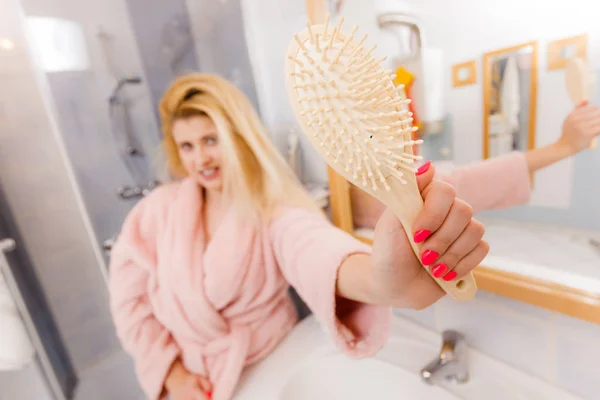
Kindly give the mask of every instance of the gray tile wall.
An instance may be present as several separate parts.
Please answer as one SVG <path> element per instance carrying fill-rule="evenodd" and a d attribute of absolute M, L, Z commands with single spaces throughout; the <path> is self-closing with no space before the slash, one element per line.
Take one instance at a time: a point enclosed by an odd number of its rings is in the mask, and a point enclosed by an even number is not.
<path fill-rule="evenodd" d="M 124 0 L 123 2 L 127 7 L 133 31 L 151 94 L 153 110 L 158 121 L 157 106 L 164 92 L 172 80 L 177 76 L 185 73 L 199 71 L 196 50 L 190 26 L 190 21 L 186 6 L 185 0 L 172 0 L 168 1 L 154 0 Z"/>
<path fill-rule="evenodd" d="M 244 92 L 256 109 L 260 113 L 254 76 L 250 60 L 244 25 L 244 18 L 240 0 L 217 1 L 209 0 L 185 0 L 187 7 L 196 49 L 200 71 L 220 74 L 234 83 L 238 88 Z"/>

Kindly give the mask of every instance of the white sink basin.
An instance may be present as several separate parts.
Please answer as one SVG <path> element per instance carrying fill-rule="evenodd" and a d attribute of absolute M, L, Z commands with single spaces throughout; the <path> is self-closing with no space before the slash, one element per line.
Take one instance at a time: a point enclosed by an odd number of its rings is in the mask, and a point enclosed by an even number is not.
<path fill-rule="evenodd" d="M 374 358 L 355 360 L 343 355 L 332 342 L 329 336 L 312 316 L 302 321 L 271 355 L 261 362 L 244 371 L 234 400 L 355 400 L 375 399 L 414 400 L 430 399 L 435 400 L 508 400 L 583 400 L 534 377 L 526 374 L 474 350 L 469 348 L 469 381 L 463 385 L 444 381 L 434 385 L 428 385 L 421 380 L 419 373 L 422 367 L 438 355 L 441 342 L 440 335 L 399 316 L 393 318 L 389 341 Z"/>
<path fill-rule="evenodd" d="M 360 360 L 349 360 L 343 355 L 338 354 L 321 358 L 317 365 L 308 365 L 295 373 L 283 387 L 279 398 L 283 400 L 325 400 L 340 399 L 349 400 L 386 399 L 420 400 L 425 399 L 448 400 L 459 400 L 459 398 L 436 386 L 425 385 L 418 376 L 405 370 L 376 359 Z"/>

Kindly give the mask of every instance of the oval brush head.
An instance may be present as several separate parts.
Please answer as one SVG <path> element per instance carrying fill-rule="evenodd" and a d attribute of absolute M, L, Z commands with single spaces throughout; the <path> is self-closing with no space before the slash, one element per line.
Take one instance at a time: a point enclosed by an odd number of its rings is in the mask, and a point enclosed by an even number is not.
<path fill-rule="evenodd" d="M 324 157 L 331 160 L 332 167 L 343 175 L 350 175 L 352 182 L 368 192 L 391 189 L 385 178 L 392 176 L 406 184 L 405 174 L 414 175 L 414 163 L 422 158 L 413 154 L 412 148 L 423 141 L 411 139 L 416 127 L 412 126 L 412 116 L 407 107 L 410 101 L 398 93 L 399 88 L 393 85 L 391 71 L 382 70 L 380 63 L 383 59 L 378 60 L 373 57 L 374 47 L 367 51 L 361 47 L 368 35 L 356 42 L 354 38 L 357 26 L 349 36 L 342 33 L 343 16 L 336 28 L 327 25 L 314 26 L 308 25 L 307 30 L 301 34 L 296 34 L 288 52 L 287 67 L 289 93 L 293 103 L 298 104 L 299 116 L 309 130 L 305 132 Z"/>
<path fill-rule="evenodd" d="M 402 222 L 416 254 L 420 251 L 412 239 L 412 223 L 424 204 L 416 182 L 415 163 L 422 158 L 413 154 L 413 146 L 423 142 L 412 138 L 416 130 L 408 105 L 411 99 L 406 99 L 401 88 L 393 84 L 391 72 L 383 69 L 380 64 L 384 59 L 376 59 L 373 54 L 376 45 L 368 50 L 362 46 L 368 35 L 356 39 L 357 25 L 348 35 L 341 30 L 344 20 L 342 16 L 336 26 L 329 26 L 329 17 L 324 25 L 308 25 L 304 31 L 295 35 L 288 48 L 286 63 L 286 86 L 289 98 L 296 117 L 308 139 L 330 166 L 345 178 L 392 209 Z M 457 299 L 464 300 L 470 299 L 476 292 L 474 277 L 470 274 L 456 282 L 436 281 L 445 291 Z"/>

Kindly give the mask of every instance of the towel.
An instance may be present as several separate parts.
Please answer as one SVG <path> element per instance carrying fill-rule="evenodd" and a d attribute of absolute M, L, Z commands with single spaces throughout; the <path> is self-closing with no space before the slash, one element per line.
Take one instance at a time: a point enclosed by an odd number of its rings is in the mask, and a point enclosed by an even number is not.
<path fill-rule="evenodd" d="M 505 68 L 501 90 L 501 113 L 504 115 L 506 123 L 507 133 L 512 134 L 519 130 L 519 115 L 521 104 L 520 95 L 519 72 L 516 57 L 512 54 L 508 59 Z"/>

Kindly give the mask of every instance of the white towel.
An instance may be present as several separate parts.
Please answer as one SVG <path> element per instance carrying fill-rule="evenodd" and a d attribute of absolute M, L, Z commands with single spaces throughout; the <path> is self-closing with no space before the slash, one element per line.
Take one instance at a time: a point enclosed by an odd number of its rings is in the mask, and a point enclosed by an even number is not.
<path fill-rule="evenodd" d="M 514 55 L 510 55 L 507 61 L 502 82 L 501 93 L 501 112 L 504 116 L 507 126 L 507 132 L 512 133 L 519 130 L 520 93 L 519 78 L 519 72 L 516 59 Z"/>

